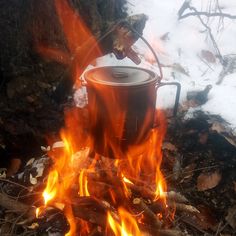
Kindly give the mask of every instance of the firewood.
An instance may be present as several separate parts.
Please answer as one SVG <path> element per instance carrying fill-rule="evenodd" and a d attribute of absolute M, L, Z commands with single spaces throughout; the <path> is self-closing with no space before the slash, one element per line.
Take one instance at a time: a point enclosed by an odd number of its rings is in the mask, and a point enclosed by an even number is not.
<path fill-rule="evenodd" d="M 107 217 L 107 212 L 109 211 L 112 216 L 116 219 L 119 220 L 119 218 L 115 211 L 110 205 L 108 202 L 99 200 L 92 197 L 78 197 L 77 199 L 73 199 L 72 207 L 75 217 L 77 217 L 103 227 L 106 227 Z"/>
<path fill-rule="evenodd" d="M 168 230 L 159 230 L 159 235 L 162 236 L 183 236 L 184 235 L 181 231 L 175 230 L 170 230 L 172 229 Z"/>
<path fill-rule="evenodd" d="M 157 229 L 160 229 L 161 227 L 161 223 L 155 214 L 150 209 L 141 198 L 135 198 L 133 201 L 134 206 L 136 206 L 138 210 L 143 211 L 143 215 L 145 216 L 145 220 L 151 224 L 151 225 Z"/>
<path fill-rule="evenodd" d="M 170 202 L 169 201 L 168 206 L 176 209 L 176 211 L 180 211 L 192 213 L 200 213 L 200 211 L 196 208 L 194 206 L 181 203 Z"/>
<path fill-rule="evenodd" d="M 166 236 L 184 236 L 184 235 L 186 236 L 186 234 L 184 234 L 180 231 L 175 229 L 154 229 L 156 228 L 146 226 L 142 224 L 141 226 L 141 224 L 139 225 L 140 227 L 144 232 L 148 232 L 148 235 L 153 236 L 151 235 Z"/>
<path fill-rule="evenodd" d="M 167 199 L 167 201 L 174 201 L 180 203 L 185 203 L 189 201 L 181 194 L 177 192 L 171 191 L 170 192 L 166 192 L 165 195 Z"/>

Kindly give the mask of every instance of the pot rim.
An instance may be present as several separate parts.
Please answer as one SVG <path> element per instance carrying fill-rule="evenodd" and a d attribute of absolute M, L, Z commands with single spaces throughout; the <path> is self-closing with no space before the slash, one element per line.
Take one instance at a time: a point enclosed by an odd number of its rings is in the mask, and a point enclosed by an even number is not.
<path fill-rule="evenodd" d="M 84 73 L 83 78 L 83 79 L 88 85 L 92 84 L 96 84 L 113 87 L 129 87 L 146 86 L 152 84 L 153 84 L 157 85 L 159 81 L 158 79 L 159 77 L 154 71 L 143 68 L 130 66 L 103 66 L 101 67 L 97 67 L 90 69 Z M 144 71 L 150 75 L 150 79 L 145 81 L 133 83 L 120 83 L 105 81 L 92 79 L 88 79 L 89 74 L 101 68 L 116 68 L 133 69 L 137 70 Z"/>

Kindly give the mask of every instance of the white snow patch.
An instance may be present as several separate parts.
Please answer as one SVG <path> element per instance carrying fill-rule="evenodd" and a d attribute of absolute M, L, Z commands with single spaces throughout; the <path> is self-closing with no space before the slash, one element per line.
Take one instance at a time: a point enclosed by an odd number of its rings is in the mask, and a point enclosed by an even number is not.
<path fill-rule="evenodd" d="M 200 58 L 201 50 L 209 50 L 214 54 L 216 53 L 209 36 L 197 17 L 189 17 L 179 21 L 177 14 L 184 1 L 185 0 L 167 0 L 163 1 L 151 0 L 139 1 L 141 0 L 129 0 L 128 7 L 131 14 L 145 13 L 149 18 L 144 31 L 144 36 L 151 44 L 155 50 L 162 64 L 169 65 L 174 63 L 178 63 L 189 71 L 189 77 L 169 67 L 164 67 L 164 81 L 175 81 L 181 83 L 182 89 L 181 98 L 181 102 L 185 100 L 187 92 L 193 90 L 204 89 L 206 85 L 211 84 L 213 87 L 209 94 L 209 99 L 207 103 L 199 108 L 206 112 L 220 115 L 234 127 L 236 127 L 236 73 L 232 74 L 225 77 L 221 85 L 216 85 L 217 80 L 222 67 L 218 59 L 216 59 L 216 63 L 208 63 Z M 230 19 L 224 18 L 222 25 L 219 17 L 212 17 L 209 21 L 210 26 L 220 49 L 222 55 L 231 54 L 236 54 L 236 46 L 235 42 L 236 34 L 236 21 Z M 174 87 L 164 87 L 158 90 L 157 103 L 157 107 L 171 107 L 174 103 L 175 91 Z M 109 55 L 98 60 L 98 65 L 135 65 L 128 59 L 120 61 L 116 60 L 114 56 Z M 209 11 L 214 12 L 215 6 L 212 1 L 202 0 L 192 0 L 191 4 L 200 11 Z M 236 0 L 230 0 L 225 1 L 219 0 L 219 4 L 222 8 L 221 10 L 226 13 L 235 15 L 236 11 Z M 150 57 L 150 51 L 140 39 L 136 44 L 136 50 L 142 55 L 146 57 Z M 158 69 L 147 62 L 143 60 L 140 66 L 154 70 L 158 73 Z M 160 38 L 168 32 L 168 38 L 165 42 Z"/>

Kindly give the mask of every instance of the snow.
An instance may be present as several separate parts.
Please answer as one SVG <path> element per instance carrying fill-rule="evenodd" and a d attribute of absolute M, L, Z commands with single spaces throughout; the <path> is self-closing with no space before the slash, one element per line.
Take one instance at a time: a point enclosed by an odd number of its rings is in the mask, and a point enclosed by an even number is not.
<path fill-rule="evenodd" d="M 215 63 L 210 63 L 201 58 L 201 50 L 207 50 L 215 54 L 216 53 L 209 36 L 206 32 L 204 27 L 197 17 L 192 16 L 178 21 L 177 13 L 185 0 L 167 0 L 163 1 L 159 0 L 147 0 L 143 1 L 137 0 L 129 0 L 128 6 L 130 15 L 134 14 L 145 13 L 149 19 L 146 25 L 143 36 L 147 39 L 155 50 L 162 64 L 169 66 L 177 63 L 182 66 L 185 71 L 189 73 L 189 76 L 185 75 L 175 68 L 166 66 L 163 70 L 164 75 L 163 82 L 170 82 L 174 81 L 181 83 L 182 88 L 181 97 L 181 103 L 186 100 L 186 95 L 187 91 L 198 90 L 204 89 L 206 85 L 211 84 L 213 87 L 209 94 L 209 101 L 199 108 L 211 114 L 217 114 L 230 123 L 234 129 L 236 126 L 236 74 L 231 74 L 225 77 L 223 81 L 220 85 L 216 85 L 222 67 L 217 57 Z M 236 35 L 236 20 L 228 19 L 224 18 L 223 24 L 219 17 L 211 17 L 208 23 L 210 26 L 219 48 L 222 55 L 231 54 L 236 54 L 236 45 L 235 41 Z M 175 88 L 170 86 L 161 88 L 158 92 L 157 101 L 157 107 L 170 107 L 174 104 Z M 210 11 L 214 12 L 216 0 L 192 0 L 190 4 L 200 11 Z M 118 61 L 111 55 L 98 59 L 98 65 L 135 65 L 128 59 Z M 234 15 L 236 14 L 236 0 L 230 0 L 224 1 L 219 0 L 219 5 L 222 6 L 222 11 Z M 146 58 L 150 58 L 150 51 L 140 39 L 135 46 L 137 51 Z M 158 74 L 158 69 L 144 60 L 139 66 L 155 70 Z M 168 32 L 168 39 L 164 40 L 160 38 Z"/>

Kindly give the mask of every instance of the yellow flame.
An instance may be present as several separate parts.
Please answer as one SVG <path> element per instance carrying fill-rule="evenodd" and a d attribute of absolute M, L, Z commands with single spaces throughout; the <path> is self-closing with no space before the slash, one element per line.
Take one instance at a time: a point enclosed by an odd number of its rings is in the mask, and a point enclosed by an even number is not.
<path fill-rule="evenodd" d="M 36 208 L 36 210 L 35 214 L 36 218 L 38 218 L 40 214 L 40 208 Z"/>
<path fill-rule="evenodd" d="M 107 220 L 109 225 L 115 236 L 141 236 L 142 234 L 140 230 L 139 229 L 136 219 L 127 211 L 123 208 L 119 208 L 118 211 L 119 216 L 120 220 L 120 223 L 115 220 L 112 216 L 110 212 L 108 212 Z"/>
<path fill-rule="evenodd" d="M 134 183 L 127 178 L 122 174 L 122 178 L 125 183 L 128 183 L 134 185 Z"/>
<path fill-rule="evenodd" d="M 47 205 L 49 201 L 51 201 L 56 196 L 58 188 L 57 189 L 58 179 L 58 172 L 55 170 L 49 173 L 46 189 L 44 190 L 43 195 L 45 205 Z"/>
<path fill-rule="evenodd" d="M 90 194 L 88 190 L 88 181 L 86 173 L 86 170 L 84 169 L 82 170 L 81 171 L 79 177 L 79 195 L 82 196 L 90 196 Z"/>

